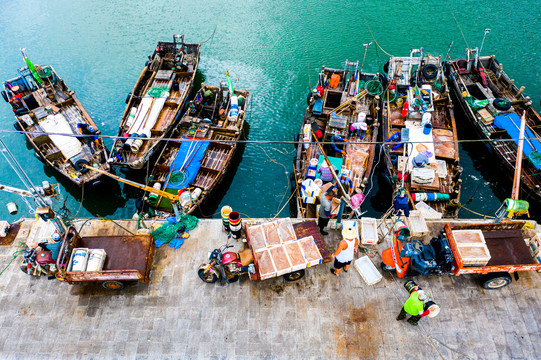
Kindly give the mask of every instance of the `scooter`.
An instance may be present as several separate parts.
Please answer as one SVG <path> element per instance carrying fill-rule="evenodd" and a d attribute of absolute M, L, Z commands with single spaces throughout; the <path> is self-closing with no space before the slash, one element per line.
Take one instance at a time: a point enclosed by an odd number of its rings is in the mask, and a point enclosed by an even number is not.
<path fill-rule="evenodd" d="M 224 252 L 229 248 L 234 246 L 226 244 L 219 248 L 209 252 L 208 257 L 209 262 L 201 264 L 198 269 L 198 276 L 203 282 L 210 283 L 215 283 L 218 279 L 231 283 L 237 281 L 242 274 L 255 275 L 255 268 L 251 258 L 251 253 L 249 249 L 239 252 Z"/>

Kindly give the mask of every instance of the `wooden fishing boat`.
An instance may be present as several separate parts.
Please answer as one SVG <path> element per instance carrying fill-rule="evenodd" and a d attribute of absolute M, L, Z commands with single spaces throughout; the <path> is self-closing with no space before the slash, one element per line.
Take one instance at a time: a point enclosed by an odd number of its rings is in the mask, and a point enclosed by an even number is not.
<path fill-rule="evenodd" d="M 153 187 L 180 196 L 183 212 L 192 213 L 197 209 L 207 200 L 216 195 L 215 190 L 231 166 L 231 161 L 238 147 L 238 140 L 242 138 L 246 110 L 248 106 L 249 94 L 247 90 L 234 90 L 231 81 L 228 75 L 228 85 L 221 83 L 219 87 L 203 84 L 173 133 L 172 137 L 179 140 L 168 141 L 161 153 L 149 180 Z M 154 194 L 149 194 L 148 201 L 150 206 L 161 211 L 173 213 L 170 201 Z"/>
<path fill-rule="evenodd" d="M 2 97 L 10 104 L 15 115 L 17 129 L 23 131 L 27 139 L 35 151 L 36 156 L 72 182 L 79 186 L 96 182 L 101 174 L 90 171 L 84 166 L 89 166 L 108 171 L 107 150 L 104 146 L 100 131 L 86 110 L 76 97 L 75 92 L 68 87 L 55 71 L 51 65 L 34 65 L 25 54 L 23 49 L 23 57 L 27 66 L 18 70 L 19 76 L 3 83 Z"/>
<path fill-rule="evenodd" d="M 412 49 L 409 57 L 391 57 L 386 66 L 389 91 L 383 97 L 382 115 L 383 121 L 383 140 L 391 143 L 384 147 L 387 168 L 397 191 L 404 190 L 409 199 L 409 203 L 414 209 L 429 206 L 447 218 L 457 217 L 460 206 L 461 173 L 462 169 L 459 165 L 459 152 L 453 106 L 449 93 L 441 58 L 425 54 L 422 49 Z"/>
<path fill-rule="evenodd" d="M 174 35 L 173 42 L 158 42 L 157 46 L 147 62 L 136 83 L 133 90 L 126 99 L 127 105 L 119 127 L 118 138 L 114 143 L 109 160 L 112 165 L 134 169 L 141 169 L 157 151 L 161 139 L 168 137 L 178 121 L 181 111 L 191 91 L 199 62 L 200 50 L 201 45 L 196 43 L 185 43 L 183 36 Z"/>
<path fill-rule="evenodd" d="M 525 115 L 526 122 L 521 179 L 522 199 L 533 197 L 541 201 L 541 116 L 533 109 L 531 99 L 523 93 L 524 87 L 518 88 L 510 78 L 503 70 L 503 65 L 496 60 L 495 56 L 478 56 L 477 48 L 468 50 L 468 59 L 458 59 L 448 63 L 449 81 L 459 103 L 469 121 L 473 126 L 479 138 L 487 140 L 486 144 L 491 148 L 498 158 L 498 163 L 504 170 L 506 176 L 512 179 L 514 175 L 517 155 L 520 122 L 520 118 Z"/>
<path fill-rule="evenodd" d="M 345 213 L 360 215 L 360 209 L 376 156 L 376 146 L 379 124 L 380 96 L 383 90 L 380 80 L 375 74 L 362 73 L 358 69 L 358 62 L 353 63 L 346 61 L 344 69 L 335 69 L 323 67 L 318 77 L 317 87 L 308 97 L 308 106 L 305 112 L 298 140 L 295 168 L 295 178 L 297 197 L 298 218 L 317 218 L 318 196 L 340 181 L 343 186 L 336 186 L 334 191 L 338 193 L 332 211 L 337 214 L 341 197 L 346 202 Z M 327 169 L 329 162 L 336 175 L 331 181 Z"/>

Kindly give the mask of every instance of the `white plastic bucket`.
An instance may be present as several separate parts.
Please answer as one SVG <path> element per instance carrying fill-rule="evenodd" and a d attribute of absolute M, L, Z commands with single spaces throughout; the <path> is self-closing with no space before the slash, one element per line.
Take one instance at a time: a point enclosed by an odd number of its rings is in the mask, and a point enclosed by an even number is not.
<path fill-rule="evenodd" d="M 87 266 L 88 258 L 88 249 L 78 248 L 80 249 L 74 249 L 74 252 L 72 262 L 72 271 L 85 271 Z"/>
<path fill-rule="evenodd" d="M 86 271 L 101 271 L 103 268 L 106 256 L 106 253 L 104 249 L 92 249 L 88 257 L 88 262 L 86 267 Z"/>
<path fill-rule="evenodd" d="M 13 215 L 17 213 L 18 209 L 18 208 L 15 202 L 10 202 L 7 204 L 7 208 L 10 214 Z"/>

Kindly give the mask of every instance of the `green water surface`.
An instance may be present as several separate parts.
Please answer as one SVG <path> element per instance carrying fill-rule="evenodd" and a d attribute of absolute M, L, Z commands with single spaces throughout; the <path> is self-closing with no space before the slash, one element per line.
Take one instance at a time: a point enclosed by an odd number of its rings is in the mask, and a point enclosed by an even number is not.
<path fill-rule="evenodd" d="M 541 68 L 539 64 L 541 27 L 537 2 L 525 1 L 423 1 L 171 1 L 156 0 L 138 1 L 39 1 L 3 0 L 0 4 L 0 80 L 12 78 L 23 64 L 19 48 L 24 47 L 35 64 L 51 64 L 77 95 L 105 135 L 115 135 L 125 107 L 124 101 L 158 40 L 170 40 L 173 34 L 184 34 L 187 42 L 205 42 L 202 47 L 199 80 L 211 84 L 224 80 L 226 69 L 230 73 L 236 86 L 250 90 L 253 96 L 247 132 L 250 140 L 292 140 L 300 128 L 309 86 L 314 86 L 320 66 L 343 67 L 344 60 L 362 60 L 363 44 L 373 40 L 369 28 L 385 52 L 399 56 L 408 55 L 411 47 L 424 47 L 425 52 L 444 55 L 453 40 L 452 58 L 463 56 L 466 44 L 450 10 L 455 14 L 470 47 L 480 46 L 484 28 L 492 28 L 483 47 L 483 54 L 495 54 L 518 85 L 526 85 L 526 93 L 532 97 L 535 107 L 539 110 Z M 206 215 L 211 215 L 226 203 L 249 217 L 272 217 L 282 208 L 281 216 L 288 216 L 291 208 L 285 204 L 290 195 L 289 181 L 295 150 L 292 144 L 248 144 L 239 158 L 240 162 L 226 182 L 223 198 L 218 197 Z M 34 157 L 21 134 L 0 134 L 34 182 L 60 183 L 67 207 L 80 216 L 131 217 L 135 211 L 135 198 L 141 195 L 141 191 L 125 186 L 112 186 L 108 192 L 85 193 L 63 180 Z M 504 180 L 491 156 L 482 145 L 461 146 L 461 161 L 464 168 L 462 200 L 474 199 L 467 207 L 483 213 L 495 209 L 510 192 L 510 181 Z M 390 195 L 381 169 L 374 177 L 375 183 L 363 207 L 372 217 L 380 214 L 390 206 Z M 0 218 L 14 221 L 21 215 L 28 215 L 26 205 L 15 195 L 0 192 Z M 368 48 L 364 71 L 377 72 L 389 56 L 374 44 Z M 9 104 L 0 104 L 0 128 L 13 130 L 13 119 Z M 2 158 L 0 184 L 22 186 Z M 19 205 L 20 214 L 10 216 L 4 205 L 13 200 Z M 460 138 L 471 138 L 473 133 L 470 127 L 460 125 Z M 457 122 L 464 122 L 457 112 Z M 471 215 L 463 210 L 462 217 Z"/>

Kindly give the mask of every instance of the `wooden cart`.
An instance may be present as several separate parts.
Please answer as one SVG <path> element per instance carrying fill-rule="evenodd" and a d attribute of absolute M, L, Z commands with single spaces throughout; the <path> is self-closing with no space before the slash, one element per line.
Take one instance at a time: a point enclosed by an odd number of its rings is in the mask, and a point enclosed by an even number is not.
<path fill-rule="evenodd" d="M 329 262 L 332 260 L 328 249 L 319 232 L 316 222 L 312 220 L 308 221 L 304 221 L 293 225 L 293 226 L 297 239 L 312 236 L 319 251 L 322 257 L 321 264 Z M 255 274 L 249 276 L 251 280 L 261 281 L 257 258 L 254 253 L 251 243 L 249 233 L 250 232 L 246 231 L 246 238 L 250 249 L 254 258 Z M 286 281 L 297 281 L 305 275 L 305 269 L 300 269 L 283 275 Z"/>
<path fill-rule="evenodd" d="M 71 284 L 75 284 L 87 282 L 101 282 L 103 287 L 114 290 L 123 289 L 125 282 L 138 281 L 148 283 L 153 260 L 154 246 L 152 235 L 133 235 L 81 237 L 72 226 L 65 233 L 62 246 L 57 260 L 58 278 Z M 72 252 L 74 248 L 104 249 L 107 254 L 102 271 L 72 271 L 68 268 Z"/>
<path fill-rule="evenodd" d="M 507 285 L 512 281 L 510 273 L 515 273 L 515 278 L 518 279 L 516 272 L 521 271 L 541 270 L 541 264 L 537 264 L 530 252 L 522 234 L 522 229 L 525 222 L 510 222 L 506 223 L 473 224 L 463 225 L 451 225 L 447 222 L 444 226 L 444 230 L 449 242 L 454 258 L 454 264 L 453 274 L 457 276 L 464 274 L 482 274 L 481 284 L 484 288 L 491 289 L 496 289 L 501 288 Z M 453 235 L 453 230 L 481 230 L 490 253 L 491 257 L 486 266 L 465 266 L 458 249 L 457 243 Z"/>

